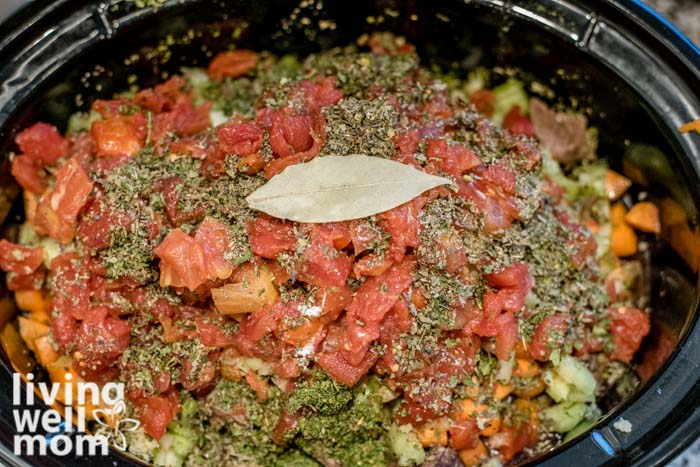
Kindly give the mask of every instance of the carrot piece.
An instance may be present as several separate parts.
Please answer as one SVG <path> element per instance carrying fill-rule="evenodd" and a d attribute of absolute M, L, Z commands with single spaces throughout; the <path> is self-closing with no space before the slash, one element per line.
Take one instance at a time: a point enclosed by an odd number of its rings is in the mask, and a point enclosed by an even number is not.
<path fill-rule="evenodd" d="M 625 221 L 637 229 L 645 232 L 649 232 L 659 234 L 661 230 L 659 211 L 656 205 L 650 202 L 639 202 L 632 207 L 625 217 Z"/>
<path fill-rule="evenodd" d="M 38 361 L 45 367 L 55 362 L 59 358 L 59 354 L 55 351 L 48 335 L 39 337 L 34 340 L 35 352 Z"/>
<path fill-rule="evenodd" d="M 501 416 L 497 413 L 495 413 L 483 422 L 483 428 L 480 429 L 480 434 L 486 437 L 492 436 L 497 433 L 500 429 L 501 421 Z"/>
<path fill-rule="evenodd" d="M 688 224 L 682 224 L 670 227 L 665 232 L 665 236 L 669 244 L 688 264 L 692 271 L 697 272 L 700 268 L 700 229 L 691 230 Z"/>
<path fill-rule="evenodd" d="M 546 385 L 542 377 L 537 377 L 529 380 L 525 380 L 526 384 L 518 385 L 514 390 L 514 394 L 518 397 L 522 398 L 529 399 L 538 395 L 542 393 L 546 389 Z"/>
<path fill-rule="evenodd" d="M 275 302 L 279 293 L 273 283 L 273 278 L 266 268 L 257 268 L 252 265 L 246 265 L 233 277 L 239 282 L 227 284 L 220 288 L 212 289 L 211 292 L 214 303 L 218 311 L 223 314 L 238 314 L 255 312 Z"/>
<path fill-rule="evenodd" d="M 40 337 L 43 337 L 48 335 L 50 331 L 50 327 L 48 325 L 31 320 L 23 317 L 19 317 L 18 320 L 20 335 L 27 345 L 29 349 L 36 353 L 37 351 L 35 344 L 35 340 Z"/>
<path fill-rule="evenodd" d="M 610 221 L 613 227 L 624 223 L 625 215 L 627 214 L 627 210 L 622 203 L 617 203 L 612 205 L 610 209 Z"/>
<path fill-rule="evenodd" d="M 472 399 L 467 398 L 458 402 L 456 410 L 454 414 L 457 418 L 465 420 L 478 417 L 484 411 L 488 410 L 488 406 L 482 404 L 478 404 Z"/>
<path fill-rule="evenodd" d="M 659 202 L 659 206 L 662 225 L 665 227 L 684 224 L 688 223 L 687 215 L 684 208 L 676 201 L 670 198 L 664 198 Z"/>
<path fill-rule="evenodd" d="M 495 383 L 493 387 L 493 398 L 498 401 L 505 399 L 509 394 L 513 392 L 514 388 L 512 385 L 504 385 L 499 383 Z"/>
<path fill-rule="evenodd" d="M 480 464 L 488 455 L 487 449 L 482 441 L 478 440 L 476 447 L 469 449 L 464 449 L 459 451 L 459 455 L 460 459 L 465 466 L 465 467 L 476 466 Z"/>
<path fill-rule="evenodd" d="M 418 439 L 423 447 L 446 446 L 448 443 L 448 433 L 446 421 L 440 420 L 430 422 L 421 427 L 417 432 Z"/>
<path fill-rule="evenodd" d="M 539 423 L 539 412 L 538 407 L 532 400 L 523 398 L 517 398 L 513 403 L 515 409 L 525 415 L 529 414 L 530 418 L 530 424 L 536 427 Z"/>
<path fill-rule="evenodd" d="M 614 201 L 620 198 L 629 188 L 632 184 L 630 179 L 610 169 L 606 169 L 605 176 L 605 190 L 608 200 Z"/>
<path fill-rule="evenodd" d="M 694 132 L 700 133 L 700 119 L 696 119 L 696 120 L 691 121 L 684 124 L 678 129 L 682 133 L 686 133 L 692 131 L 696 131 Z"/>
<path fill-rule="evenodd" d="M 23 197 L 26 221 L 33 225 L 36 212 L 38 205 L 38 196 L 26 190 L 23 193 Z"/>
<path fill-rule="evenodd" d="M 611 239 L 611 247 L 614 254 L 619 257 L 624 257 L 632 255 L 637 252 L 637 236 L 633 229 L 628 224 L 623 223 L 613 227 Z"/>
<path fill-rule="evenodd" d="M 530 378 L 536 376 L 540 371 L 540 367 L 534 360 L 530 359 L 516 358 L 516 367 L 514 371 L 514 375 L 519 378 Z"/>

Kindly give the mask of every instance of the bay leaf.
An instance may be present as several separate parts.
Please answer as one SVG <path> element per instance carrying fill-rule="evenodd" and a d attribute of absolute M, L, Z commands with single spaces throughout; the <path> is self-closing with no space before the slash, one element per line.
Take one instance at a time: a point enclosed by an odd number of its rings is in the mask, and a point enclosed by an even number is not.
<path fill-rule="evenodd" d="M 290 166 L 263 185 L 246 198 L 250 208 L 264 212 L 277 218 L 309 223 L 336 222 L 362 218 L 390 210 L 413 199 L 431 188 L 452 183 L 450 179 L 427 174 L 409 165 L 386 159 L 360 155 L 318 157 L 309 162 Z"/>

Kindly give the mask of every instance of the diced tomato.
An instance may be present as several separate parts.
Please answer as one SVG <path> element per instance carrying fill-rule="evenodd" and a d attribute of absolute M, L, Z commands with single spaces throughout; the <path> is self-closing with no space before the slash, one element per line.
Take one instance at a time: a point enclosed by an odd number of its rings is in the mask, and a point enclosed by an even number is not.
<path fill-rule="evenodd" d="M 229 333 L 223 328 L 221 319 L 214 316 L 200 316 L 195 319 L 197 330 L 202 344 L 213 347 L 226 347 L 232 345 L 234 342 L 234 337 L 233 333 Z"/>
<path fill-rule="evenodd" d="M 344 359 L 352 364 L 358 364 L 363 358 L 371 342 L 379 338 L 380 334 L 379 325 L 389 311 L 395 305 L 401 294 L 412 284 L 412 277 L 411 272 L 415 264 L 410 258 L 391 268 L 381 276 L 368 278 L 359 288 L 348 308 L 346 317 L 347 327 L 347 341 L 343 348 Z"/>
<path fill-rule="evenodd" d="M 645 313 L 637 308 L 623 307 L 612 307 L 608 310 L 611 321 L 610 330 L 615 350 L 612 355 L 612 358 L 627 363 L 631 362 L 635 354 L 640 347 L 643 339 L 650 331 L 650 323 L 649 316 Z"/>
<path fill-rule="evenodd" d="M 35 163 L 37 167 L 51 166 L 55 165 L 59 158 L 67 154 L 69 147 L 68 141 L 64 139 L 55 127 L 51 125 L 41 122 L 39 122 L 22 131 L 16 136 L 15 141 L 22 153 Z"/>
<path fill-rule="evenodd" d="M 344 238 L 347 232 L 340 232 L 335 228 L 319 224 L 312 227 L 309 236 L 308 245 L 303 251 L 298 269 L 298 279 L 304 282 L 321 287 L 343 287 L 350 271 L 350 260 L 345 252 L 335 249 L 335 241 L 339 238 Z"/>
<path fill-rule="evenodd" d="M 479 440 L 479 431 L 476 420 L 471 418 L 465 420 L 453 421 L 450 424 L 448 432 L 450 436 L 450 446 L 456 450 L 470 449 L 476 446 L 476 445 Z"/>
<path fill-rule="evenodd" d="M 518 322 L 514 312 L 507 312 L 502 314 L 497 318 L 497 322 L 499 329 L 497 334 L 495 337 L 495 353 L 499 360 L 508 361 L 515 346 L 519 339 Z"/>
<path fill-rule="evenodd" d="M 336 382 L 343 384 L 349 387 L 353 387 L 369 370 L 372 367 L 379 357 L 377 353 L 370 349 L 363 359 L 360 365 L 355 366 L 348 363 L 339 351 L 331 352 L 324 352 L 320 354 L 318 361 L 319 366 L 325 370 Z"/>
<path fill-rule="evenodd" d="M 318 78 L 315 82 L 308 81 L 304 81 L 299 84 L 299 88 L 304 95 L 304 99 L 306 111 L 311 114 L 315 114 L 321 111 L 325 107 L 336 104 L 343 98 L 343 92 L 336 88 L 336 78 L 332 76 Z"/>
<path fill-rule="evenodd" d="M 429 162 L 434 164 L 439 170 L 455 177 L 460 178 L 464 173 L 481 165 L 481 161 L 472 151 L 462 144 L 458 143 L 450 144 L 444 139 L 436 140 L 432 139 L 427 142 L 426 155 L 429 159 Z"/>
<path fill-rule="evenodd" d="M 6 276 L 6 283 L 7 287 L 10 291 L 27 290 L 40 290 L 44 282 L 46 275 L 46 271 L 42 266 L 32 273 L 28 274 L 19 274 L 11 272 L 8 272 Z"/>
<path fill-rule="evenodd" d="M 211 125 L 210 115 L 211 103 L 207 102 L 195 108 L 190 98 L 186 96 L 182 96 L 178 101 L 171 111 L 158 114 L 153 118 L 153 127 L 151 136 L 152 140 L 157 142 L 164 138 L 167 134 L 173 134 L 177 136 L 190 136 L 206 130 Z"/>
<path fill-rule="evenodd" d="M 117 115 L 106 119 L 93 122 L 91 131 L 97 145 L 97 150 L 98 156 L 132 156 L 141 149 L 143 142 L 135 126 L 133 117 Z"/>
<path fill-rule="evenodd" d="M 221 80 L 226 77 L 238 77 L 245 74 L 256 66 L 257 62 L 257 53 L 247 50 L 237 50 L 218 54 L 210 63 L 207 71 L 211 79 L 216 80 Z"/>
<path fill-rule="evenodd" d="M 88 368 L 94 370 L 107 368 L 115 361 L 129 345 L 131 328 L 128 322 L 110 315 L 108 308 L 92 305 L 78 329 L 75 338 L 79 355 L 76 359 L 78 368 Z"/>
<path fill-rule="evenodd" d="M 47 189 L 48 183 L 46 174 L 26 155 L 18 155 L 13 158 L 11 164 L 11 174 L 22 188 L 27 191 L 36 194 L 41 194 Z"/>
<path fill-rule="evenodd" d="M 76 253 L 65 253 L 56 257 L 52 260 L 50 269 L 54 282 L 52 308 L 61 314 L 65 314 L 71 316 L 75 319 L 82 320 L 88 315 L 88 309 L 90 301 L 89 276 L 89 271 L 86 271 L 85 262 Z"/>
<path fill-rule="evenodd" d="M 504 462 L 510 461 L 514 456 L 522 451 L 526 447 L 536 441 L 537 435 L 534 428 L 528 423 L 521 423 L 512 425 L 506 424 L 501 424 L 501 430 L 491 439 L 498 438 L 498 445 L 497 449 L 500 453 L 501 457 Z"/>
<path fill-rule="evenodd" d="M 523 114 L 520 106 L 516 105 L 510 109 L 508 113 L 504 117 L 502 127 L 514 133 L 534 137 L 535 135 L 534 128 L 532 122 L 525 116 Z"/>
<path fill-rule="evenodd" d="M 243 157 L 256 153 L 262 145 L 263 139 L 263 131 L 253 123 L 226 123 L 216 128 L 219 141 L 219 146 L 224 152 L 234 154 Z"/>
<path fill-rule="evenodd" d="M 484 89 L 476 91 L 472 94 L 471 98 L 471 102 L 476 108 L 478 112 L 482 113 L 488 117 L 492 117 L 495 107 L 495 94 L 489 90 Z"/>
<path fill-rule="evenodd" d="M 31 248 L 12 243 L 2 239 L 0 242 L 0 269 L 6 272 L 12 272 L 21 275 L 28 275 L 34 272 L 42 264 L 44 256 L 43 247 L 37 247 Z"/>
<path fill-rule="evenodd" d="M 266 177 L 270 178 L 291 165 L 311 160 L 320 150 L 325 140 L 325 120 L 321 114 L 311 115 L 288 115 L 280 110 L 273 110 L 262 113 L 260 118 L 269 122 L 269 133 L 270 145 L 277 158 L 266 165 L 265 172 Z"/>
<path fill-rule="evenodd" d="M 221 222 L 207 215 L 198 228 L 194 238 L 197 243 L 202 247 L 204 260 L 207 271 L 207 277 L 210 279 L 225 279 L 232 275 L 233 269 L 233 265 L 225 256 L 229 248 L 230 239 L 228 231 L 225 225 Z"/>
<path fill-rule="evenodd" d="M 132 402 L 139 412 L 141 423 L 146 433 L 158 440 L 164 435 L 167 429 L 167 425 L 175 418 L 180 409 L 179 394 L 174 390 L 166 395 L 156 395 L 134 400 Z"/>
<path fill-rule="evenodd" d="M 554 350 L 560 348 L 565 344 L 572 317 L 567 314 L 555 314 L 545 318 L 537 327 L 534 335 L 528 349 L 531 356 L 538 361 L 546 361 Z"/>
<path fill-rule="evenodd" d="M 395 261 L 383 253 L 372 253 L 374 254 L 367 255 L 357 260 L 353 266 L 353 271 L 356 278 L 363 276 L 376 277 L 381 275 L 389 269 L 393 265 Z"/>
<path fill-rule="evenodd" d="M 105 200 L 97 200 L 91 204 L 85 213 L 81 217 L 78 224 L 77 235 L 83 244 L 89 248 L 97 250 L 108 248 L 112 242 L 112 231 L 117 227 L 121 227 L 129 231 L 132 223 L 132 219 L 127 213 L 118 211 L 110 208 Z"/>
<path fill-rule="evenodd" d="M 202 218 L 205 212 L 202 206 L 184 212 L 180 210 L 179 195 L 179 189 L 182 185 L 182 180 L 176 176 L 162 180 L 162 191 L 165 204 L 165 211 L 169 221 L 174 226 L 178 226 L 183 224 L 195 222 Z"/>
<path fill-rule="evenodd" d="M 73 341 L 78 329 L 78 321 L 70 315 L 66 313 L 59 313 L 51 318 L 51 324 L 52 334 L 61 348 L 66 349 Z"/>
<path fill-rule="evenodd" d="M 396 261 L 401 261 L 404 257 L 408 248 L 417 248 L 419 244 L 420 223 L 418 221 L 418 214 L 421 208 L 419 199 L 401 205 L 389 211 L 379 214 L 379 226 L 391 236 L 387 255 L 392 259 Z"/>
<path fill-rule="evenodd" d="M 55 173 L 55 183 L 53 191 L 44 196 L 38 206 L 35 218 L 35 226 L 39 233 L 46 234 L 63 244 L 69 243 L 75 237 L 76 222 L 78 214 L 87 201 L 92 191 L 94 185 L 80 164 L 75 158 L 71 158 L 68 162 Z"/>
<path fill-rule="evenodd" d="M 371 245 L 380 241 L 382 237 L 381 229 L 374 227 L 366 220 L 352 220 L 349 225 L 351 240 L 355 254 L 357 255 L 368 249 Z"/>
<path fill-rule="evenodd" d="M 270 259 L 275 259 L 278 254 L 282 252 L 294 249 L 297 241 L 292 224 L 275 220 L 264 216 L 259 216 L 254 220 L 248 222 L 246 227 L 252 251 L 256 255 Z"/>
<path fill-rule="evenodd" d="M 516 185 L 516 172 L 510 167 L 506 161 L 500 160 L 487 168 L 482 175 L 482 179 L 492 186 L 501 188 L 505 193 L 511 195 L 515 193 Z"/>
<path fill-rule="evenodd" d="M 501 288 L 516 288 L 531 289 L 533 285 L 533 279 L 529 272 L 527 263 L 516 263 L 511 266 L 505 268 L 498 272 L 490 273 L 484 276 L 488 285 L 492 287 Z"/>
<path fill-rule="evenodd" d="M 202 248 L 194 239 L 178 228 L 171 231 L 161 243 L 154 249 L 154 253 L 160 258 L 160 283 L 161 287 L 171 286 L 176 287 L 185 287 L 193 291 L 207 280 L 208 276 Z"/>

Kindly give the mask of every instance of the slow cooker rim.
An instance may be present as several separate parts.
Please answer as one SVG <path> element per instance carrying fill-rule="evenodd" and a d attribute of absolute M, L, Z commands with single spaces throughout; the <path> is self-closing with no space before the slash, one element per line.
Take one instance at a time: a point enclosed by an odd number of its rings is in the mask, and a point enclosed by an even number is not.
<path fill-rule="evenodd" d="M 646 33 L 673 53 L 676 58 L 682 58 L 687 69 L 700 83 L 700 49 L 691 42 L 670 23 L 639 0 L 613 0 L 606 3 L 624 14 L 638 26 L 643 27 Z M 23 7 L 0 25 L 0 34 L 15 32 L 6 39 L 0 36 L 0 56 L 16 47 L 21 49 L 23 36 L 29 28 L 46 15 L 63 5 L 71 2 L 71 0 L 38 0 Z M 651 461 L 644 465 L 659 464 L 669 459 L 700 434 L 700 411 L 697 407 L 697 400 L 700 399 L 699 388 L 695 388 L 695 410 L 685 419 L 674 426 L 674 432 L 685 431 L 681 441 L 669 446 L 663 441 L 657 448 L 646 453 L 636 453 L 635 462 Z M 696 315 L 694 324 L 686 333 L 684 345 L 686 351 L 693 349 L 700 350 L 700 324 Z M 665 370 L 676 366 L 682 354 L 687 354 L 682 347 L 672 355 L 665 364 Z M 620 417 L 629 407 L 629 405 L 616 412 L 615 418 Z M 569 451 L 573 447 L 581 444 L 580 440 L 566 446 L 565 450 Z M 551 456 L 556 456 L 563 451 L 554 451 Z M 10 452 L 9 460 L 14 459 Z M 6 450 L 6 446 L 2 446 L 2 451 Z M 678 441 L 678 434 L 673 440 Z M 547 457 L 545 461 L 554 459 Z"/>

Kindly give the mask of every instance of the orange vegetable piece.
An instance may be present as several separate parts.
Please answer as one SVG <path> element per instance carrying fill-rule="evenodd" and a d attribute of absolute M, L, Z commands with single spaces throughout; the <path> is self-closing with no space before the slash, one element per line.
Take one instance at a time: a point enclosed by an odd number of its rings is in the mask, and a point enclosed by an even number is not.
<path fill-rule="evenodd" d="M 255 312 L 275 302 L 278 296 L 278 292 L 273 283 L 273 278 L 266 268 L 247 264 L 233 278 L 238 281 L 210 291 L 217 310 L 223 314 L 238 314 Z"/>
<path fill-rule="evenodd" d="M 627 214 L 627 210 L 625 206 L 621 203 L 617 203 L 612 205 L 610 209 L 610 221 L 613 227 L 624 223 L 626 214 Z"/>
<path fill-rule="evenodd" d="M 29 349 L 36 353 L 37 351 L 35 344 L 35 340 L 40 337 L 43 337 L 49 334 L 50 328 L 48 325 L 31 320 L 23 317 L 19 317 L 18 320 L 20 335 Z"/>
<path fill-rule="evenodd" d="M 530 359 L 516 358 L 516 367 L 514 371 L 514 375 L 519 378 L 530 378 L 535 376 L 540 373 L 540 367 L 534 360 Z"/>
<path fill-rule="evenodd" d="M 614 201 L 620 198 L 629 188 L 632 184 L 630 179 L 610 169 L 606 169 L 605 176 L 605 190 L 608 200 Z"/>
<path fill-rule="evenodd" d="M 38 316 L 48 316 L 48 302 L 45 300 L 41 291 L 33 290 L 19 290 L 15 292 L 15 302 L 20 310 L 29 312 Z"/>
<path fill-rule="evenodd" d="M 664 198 L 659 202 L 659 206 L 662 224 L 665 227 L 684 224 L 688 223 L 687 215 L 684 208 L 676 201 L 670 198 Z"/>
<path fill-rule="evenodd" d="M 611 247 L 614 254 L 619 257 L 624 257 L 632 255 L 637 252 L 637 236 L 633 229 L 628 225 L 623 223 L 613 227 L 612 232 Z"/>
<path fill-rule="evenodd" d="M 644 202 L 636 203 L 625 216 L 625 221 L 639 230 L 652 233 L 659 234 L 661 230 L 659 211 L 656 205 L 650 202 Z"/>
<path fill-rule="evenodd" d="M 465 466 L 465 467 L 476 466 L 480 464 L 488 455 L 487 449 L 482 441 L 478 440 L 476 447 L 469 449 L 464 449 L 459 451 L 459 455 L 460 459 Z"/>
<path fill-rule="evenodd" d="M 692 131 L 694 131 L 700 134 L 700 119 L 697 119 L 686 123 L 679 128 L 680 133 L 686 133 Z"/>
<path fill-rule="evenodd" d="M 539 377 L 528 380 L 524 380 L 528 383 L 527 384 L 519 385 L 514 390 L 514 394 L 518 397 L 522 398 L 529 399 L 536 396 L 540 394 L 545 390 L 546 386 L 542 377 Z"/>
<path fill-rule="evenodd" d="M 514 388 L 512 385 L 504 385 L 499 383 L 495 383 L 493 387 L 493 396 L 494 400 L 499 401 L 505 399 L 509 394 L 513 392 Z"/>
<path fill-rule="evenodd" d="M 36 356 L 41 365 L 45 367 L 53 363 L 58 360 L 59 356 L 58 352 L 54 349 L 52 344 L 48 335 L 37 338 L 34 342 Z"/>
<path fill-rule="evenodd" d="M 422 447 L 447 446 L 448 442 L 448 437 L 447 422 L 443 419 L 433 421 L 426 424 L 417 430 L 417 435 Z"/>

